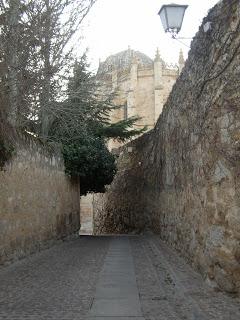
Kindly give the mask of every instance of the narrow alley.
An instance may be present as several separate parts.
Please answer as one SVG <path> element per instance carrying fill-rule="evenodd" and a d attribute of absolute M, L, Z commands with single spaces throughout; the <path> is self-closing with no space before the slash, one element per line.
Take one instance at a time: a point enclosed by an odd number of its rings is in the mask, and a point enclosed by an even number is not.
<path fill-rule="evenodd" d="M 49 319 L 64 320 L 95 320 L 113 319 L 124 320 L 133 319 L 140 320 L 197 319 L 240 320 L 240 304 L 238 299 L 227 295 L 210 287 L 204 283 L 200 275 L 195 272 L 173 251 L 155 236 L 145 235 L 147 236 L 108 236 L 96 237 L 84 236 L 72 241 L 68 241 L 0 269 L 0 320 L 45 320 Z"/>

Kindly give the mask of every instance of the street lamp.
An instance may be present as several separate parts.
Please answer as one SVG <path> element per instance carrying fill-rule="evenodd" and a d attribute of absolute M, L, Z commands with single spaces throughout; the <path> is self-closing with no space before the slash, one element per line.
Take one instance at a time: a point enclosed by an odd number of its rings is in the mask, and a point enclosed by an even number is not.
<path fill-rule="evenodd" d="M 169 32 L 171 34 L 172 38 L 176 39 L 176 36 L 180 30 L 181 28 L 186 8 L 187 10 L 188 5 L 168 4 L 170 5 L 163 5 L 158 13 L 162 22 L 163 27 L 165 32 Z"/>

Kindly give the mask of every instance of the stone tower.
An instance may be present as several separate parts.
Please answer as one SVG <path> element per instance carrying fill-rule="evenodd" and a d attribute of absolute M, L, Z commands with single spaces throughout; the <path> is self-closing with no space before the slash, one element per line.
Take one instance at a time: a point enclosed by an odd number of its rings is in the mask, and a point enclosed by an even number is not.
<path fill-rule="evenodd" d="M 163 91 L 163 70 L 164 64 L 160 56 L 159 49 L 157 49 L 157 51 L 154 62 L 154 102 L 155 108 L 154 112 L 155 118 L 155 124 L 157 120 L 157 119 L 160 114 L 162 110 L 164 101 L 163 100 L 162 89 Z"/>
<path fill-rule="evenodd" d="M 97 78 L 102 85 L 102 89 L 104 93 L 117 92 L 117 96 L 114 102 L 123 107 L 114 111 L 111 116 L 112 123 L 132 116 L 139 116 L 141 118 L 136 125 L 139 128 L 147 126 L 149 130 L 153 128 L 171 91 L 172 87 L 183 67 L 184 61 L 182 52 L 180 52 L 179 59 L 179 65 L 167 65 L 161 57 L 158 48 L 154 61 L 146 55 L 138 51 L 135 51 L 130 48 L 114 55 L 109 56 L 105 61 L 100 63 L 97 74 Z"/>

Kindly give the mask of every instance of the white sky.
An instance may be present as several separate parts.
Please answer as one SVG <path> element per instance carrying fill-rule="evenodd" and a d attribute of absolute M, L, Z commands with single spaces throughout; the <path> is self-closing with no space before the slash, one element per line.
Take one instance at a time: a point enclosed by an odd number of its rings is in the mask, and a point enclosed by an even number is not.
<path fill-rule="evenodd" d="M 81 49 L 88 47 L 89 49 L 88 57 L 94 71 L 97 70 L 99 58 L 103 61 L 110 55 L 125 50 L 130 46 L 132 49 L 140 51 L 148 55 L 149 57 L 154 58 L 157 46 L 159 47 L 162 58 L 166 61 L 176 63 L 178 59 L 178 55 L 180 48 L 182 48 L 186 59 L 189 48 L 172 39 L 169 35 L 164 33 L 158 13 L 162 5 L 170 3 L 172 1 L 156 0 L 98 0 L 92 9 L 84 22 L 82 33 L 84 38 L 81 42 Z M 203 18 L 207 14 L 208 10 L 218 2 L 218 0 L 176 0 L 174 3 L 189 5 L 185 13 L 183 25 L 178 37 L 187 37 L 191 38 L 197 32 Z M 189 45 L 191 40 L 180 40 Z"/>

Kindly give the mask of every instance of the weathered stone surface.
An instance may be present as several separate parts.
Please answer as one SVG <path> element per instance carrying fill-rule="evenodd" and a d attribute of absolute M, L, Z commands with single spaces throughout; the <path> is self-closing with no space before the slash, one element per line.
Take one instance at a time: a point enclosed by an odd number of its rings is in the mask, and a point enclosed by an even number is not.
<path fill-rule="evenodd" d="M 82 237 L 59 245 L 0 269 L 0 320 L 191 320 L 240 320 L 240 300 L 230 295 L 226 295 L 215 288 L 207 286 L 199 275 L 177 254 L 165 244 L 155 235 L 142 236 L 124 236 Z"/>
<path fill-rule="evenodd" d="M 181 252 L 184 257 L 210 281 L 219 285 L 222 289 L 232 292 L 240 292 L 240 263 L 239 258 L 240 236 L 240 82 L 240 2 L 233 0 L 219 2 L 209 13 L 203 22 L 212 21 L 211 30 L 205 33 L 202 25 L 196 37 L 192 42 L 190 54 L 182 73 L 173 88 L 172 92 L 154 129 L 150 132 L 131 143 L 132 150 L 129 154 L 126 147 L 119 160 L 119 171 L 105 198 L 105 203 L 99 230 L 106 232 L 124 232 L 145 230 L 149 228 L 160 234 L 161 238 Z"/>
<path fill-rule="evenodd" d="M 79 230 L 79 185 L 78 181 L 71 181 L 65 176 L 63 162 L 59 157 L 51 156 L 39 146 L 33 143 L 29 144 L 22 143 L 16 146 L 12 160 L 4 168 L 0 173 L 0 264 L 23 257 L 51 244 L 56 240 L 70 235 Z"/>
<path fill-rule="evenodd" d="M 116 122 L 134 116 L 140 117 L 137 123 L 137 128 L 142 128 L 146 126 L 151 130 L 154 126 L 158 118 L 176 80 L 184 64 L 182 53 L 180 53 L 180 57 L 179 64 L 170 66 L 162 59 L 158 50 L 154 61 L 144 54 L 140 52 L 129 49 L 128 50 L 118 53 L 107 58 L 105 62 L 100 63 L 97 75 L 97 79 L 102 85 L 101 90 L 105 95 L 115 91 L 116 95 L 114 99 L 114 104 L 125 106 L 114 110 L 110 113 L 111 122 Z M 116 148 L 122 145 L 116 140 L 110 140 L 108 144 L 110 149 Z"/>

